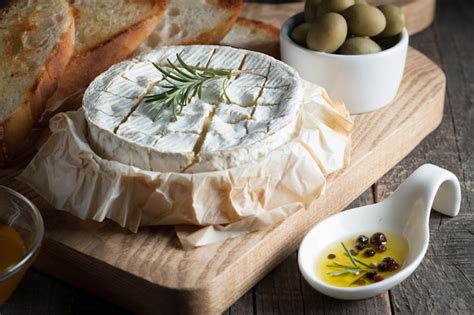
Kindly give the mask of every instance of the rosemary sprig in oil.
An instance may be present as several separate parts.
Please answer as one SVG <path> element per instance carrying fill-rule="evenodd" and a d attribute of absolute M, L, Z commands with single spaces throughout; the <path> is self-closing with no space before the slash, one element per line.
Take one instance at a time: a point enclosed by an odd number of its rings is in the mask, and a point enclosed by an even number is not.
<path fill-rule="evenodd" d="M 341 244 L 344 249 L 345 253 L 349 258 L 354 266 L 355 267 L 357 268 L 358 267 L 356 262 L 355 262 L 354 258 L 343 242 L 341 242 Z"/>
<path fill-rule="evenodd" d="M 198 64 L 194 66 L 189 65 L 181 58 L 180 54 L 176 54 L 178 65 L 173 64 L 169 59 L 167 59 L 169 70 L 159 64 L 153 63 L 154 67 L 163 74 L 163 79 L 167 82 L 162 87 L 167 90 L 158 94 L 146 95 L 144 98 L 146 103 L 150 103 L 148 109 L 154 116 L 153 118 L 155 121 L 166 108 L 170 108 L 172 112 L 172 117 L 173 121 L 177 121 L 177 115 L 180 114 L 184 107 L 189 104 L 192 97 L 197 94 L 198 98 L 202 98 L 202 88 L 205 83 L 214 80 L 223 79 L 221 91 L 221 97 L 228 103 L 232 103 L 226 91 L 227 85 L 229 81 L 235 73 L 235 70 L 229 69 L 216 69 L 200 68 Z"/>
<path fill-rule="evenodd" d="M 372 267 L 366 264 L 354 257 L 343 242 L 340 242 L 344 250 L 345 254 L 349 259 L 352 265 L 352 266 L 342 264 L 335 262 L 332 264 L 326 266 L 331 268 L 340 269 L 333 272 L 327 273 L 330 275 L 335 277 L 342 276 L 348 274 L 358 275 L 369 272 L 374 270 Z"/>

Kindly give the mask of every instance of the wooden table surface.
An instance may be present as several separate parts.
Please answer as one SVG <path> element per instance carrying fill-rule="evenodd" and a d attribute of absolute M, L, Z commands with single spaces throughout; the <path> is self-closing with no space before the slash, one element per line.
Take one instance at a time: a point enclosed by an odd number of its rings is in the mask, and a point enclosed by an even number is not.
<path fill-rule="evenodd" d="M 391 313 L 450 314 L 474 314 L 474 110 L 474 0 L 438 0 L 437 14 L 434 24 L 428 29 L 412 37 L 409 43 L 428 56 L 445 71 L 447 78 L 447 91 L 444 118 L 440 127 L 423 141 L 412 153 L 356 200 L 350 207 L 377 202 L 391 194 L 405 178 L 419 166 L 428 162 L 449 169 L 460 178 L 463 194 L 460 214 L 455 218 L 449 218 L 433 212 L 430 218 L 430 245 L 423 261 L 414 274 L 400 285 L 386 293 L 371 299 L 360 301 L 340 301 L 326 297 L 312 290 L 298 272 L 296 252 L 292 255 L 229 308 L 227 314 L 262 314 L 266 313 L 289 314 L 307 314 L 320 313 L 349 314 L 368 313 L 387 314 Z M 127 314 L 128 312 L 49 276 L 32 269 L 28 273 L 15 293 L 0 309 L 1 315 L 30 314 L 76 314 L 106 312 L 110 314 Z"/>

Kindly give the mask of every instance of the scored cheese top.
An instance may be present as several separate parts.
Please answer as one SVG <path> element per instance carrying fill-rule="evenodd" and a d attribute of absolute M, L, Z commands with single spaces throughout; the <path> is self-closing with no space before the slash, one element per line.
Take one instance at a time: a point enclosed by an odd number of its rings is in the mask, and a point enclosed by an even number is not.
<path fill-rule="evenodd" d="M 300 128 L 300 110 L 303 100 L 303 90 L 300 78 L 292 68 L 264 54 L 222 46 L 196 45 L 192 46 L 173 46 L 154 51 L 115 65 L 95 79 L 85 92 L 83 106 L 89 130 L 89 139 L 94 150 L 103 157 L 147 170 L 165 172 L 200 172 L 226 169 L 254 161 L 267 156 L 272 151 L 296 137 Z M 150 109 L 150 103 L 145 103 L 144 96 L 164 91 L 162 74 L 151 64 L 154 62 L 166 67 L 168 59 L 175 64 L 178 52 L 187 64 L 203 66 L 214 69 L 239 69 L 239 73 L 230 80 L 226 90 L 231 102 L 226 104 L 221 94 L 222 80 L 216 80 L 205 83 L 201 97 L 193 96 L 176 121 L 172 121 L 172 111 L 166 108 L 156 119 Z"/>

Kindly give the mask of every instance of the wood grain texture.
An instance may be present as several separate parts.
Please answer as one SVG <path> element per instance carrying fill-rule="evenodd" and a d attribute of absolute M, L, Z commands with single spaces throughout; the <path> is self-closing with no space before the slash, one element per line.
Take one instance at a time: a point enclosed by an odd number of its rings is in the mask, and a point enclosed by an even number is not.
<path fill-rule="evenodd" d="M 405 24 L 411 36 L 425 29 L 431 25 L 434 19 L 436 6 L 436 0 L 369 0 L 368 2 L 375 5 L 384 4 L 395 4 L 401 7 L 405 15 Z M 271 24 L 279 28 L 287 18 L 299 12 L 303 11 L 304 2 L 294 2 L 292 3 L 266 4 L 254 3 L 245 3 L 241 15 L 243 17 L 257 20 Z"/>
<path fill-rule="evenodd" d="M 101 313 L 118 315 L 127 314 L 127 312 L 98 298 L 79 289 L 72 287 L 49 276 L 33 270 L 30 270 L 22 281 L 12 297 L 8 300 L 6 304 L 0 307 L 0 313 L 3 315 L 15 314 L 28 315 L 53 315 L 76 314 L 96 314 Z"/>
<path fill-rule="evenodd" d="M 474 191 L 473 187 L 474 165 L 474 148 L 472 139 L 474 135 L 474 108 L 472 98 L 474 91 L 472 80 L 474 73 L 474 43 L 470 40 L 466 40 L 465 29 L 474 29 L 474 3 L 470 1 L 441 1 L 437 24 L 416 41 L 416 46 L 424 51 L 429 51 L 432 58 L 444 68 L 448 77 L 448 83 L 445 112 L 442 125 L 402 162 L 379 181 L 376 189 L 379 198 L 385 198 L 417 167 L 426 162 L 431 162 L 454 172 L 460 179 L 463 196 L 460 213 L 455 219 L 432 213 L 430 219 L 430 243 L 426 256 L 413 276 L 391 291 L 390 295 L 394 313 L 401 314 L 415 313 L 424 314 L 474 314 L 474 308 L 474 227 Z"/>
<path fill-rule="evenodd" d="M 13 179 L 18 170 L 2 171 L 1 183 L 11 187 L 32 199 L 42 212 L 46 227 L 46 239 L 40 256 L 36 264 L 37 268 L 129 309 L 144 313 L 152 313 L 159 308 L 161 313 L 215 313 L 222 312 L 294 251 L 304 235 L 317 221 L 341 210 L 364 191 L 405 156 L 429 133 L 439 125 L 442 116 L 445 85 L 444 73 L 417 50 L 409 49 L 404 79 L 398 96 L 394 102 L 382 110 L 354 117 L 355 125 L 351 165 L 343 171 L 333 175 L 328 183 L 326 193 L 313 204 L 310 210 L 298 212 L 276 227 L 220 243 L 185 251 L 179 245 L 172 227 L 150 227 L 141 229 L 137 234 L 133 234 L 108 221 L 103 223 L 80 220 L 66 213 L 53 210 L 27 187 Z M 294 281 L 291 286 L 297 287 L 300 282 Z"/>

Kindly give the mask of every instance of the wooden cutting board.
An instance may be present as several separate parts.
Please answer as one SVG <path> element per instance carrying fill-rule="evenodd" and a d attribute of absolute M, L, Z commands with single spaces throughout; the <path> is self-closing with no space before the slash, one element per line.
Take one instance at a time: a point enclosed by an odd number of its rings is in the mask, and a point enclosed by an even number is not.
<path fill-rule="evenodd" d="M 355 127 L 352 138 L 352 159 L 348 168 L 330 177 L 325 194 L 317 200 L 309 210 L 298 212 L 276 227 L 219 243 L 188 251 L 184 251 L 179 245 L 172 227 L 152 227 L 140 229 L 137 234 L 133 234 L 108 221 L 103 223 L 80 220 L 66 213 L 53 210 L 50 206 L 24 185 L 13 179 L 20 169 L 3 170 L 0 174 L 0 183 L 9 186 L 30 198 L 41 209 L 46 225 L 45 241 L 36 268 L 136 312 L 154 313 L 158 310 L 163 313 L 217 313 L 223 311 L 297 248 L 304 234 L 318 221 L 341 210 L 402 159 L 428 134 L 437 127 L 442 118 L 445 89 L 445 78 L 443 72 L 426 57 L 410 47 L 408 55 L 404 78 L 397 97 L 393 103 L 383 109 L 371 113 L 353 116 Z"/>
<path fill-rule="evenodd" d="M 318 221 L 341 210 L 408 154 L 423 138 L 438 126 L 442 118 L 446 79 L 442 71 L 426 57 L 414 49 L 409 48 L 404 78 L 397 97 L 391 105 L 371 113 L 353 116 L 355 126 L 352 138 L 352 155 L 350 167 L 330 177 L 325 194 L 313 203 L 309 210 L 298 212 L 279 225 L 266 230 L 185 252 L 180 246 L 172 227 L 150 227 L 141 229 L 137 234 L 132 234 L 109 221 L 102 223 L 80 220 L 66 213 L 54 210 L 25 185 L 15 180 L 15 176 L 21 171 L 21 167 L 0 171 L 0 183 L 13 188 L 31 199 L 43 213 L 46 229 L 45 241 L 40 255 L 35 266 L 42 271 L 89 291 L 121 306 L 140 313 L 180 313 L 209 314 L 222 312 L 296 249 L 304 234 Z"/>

